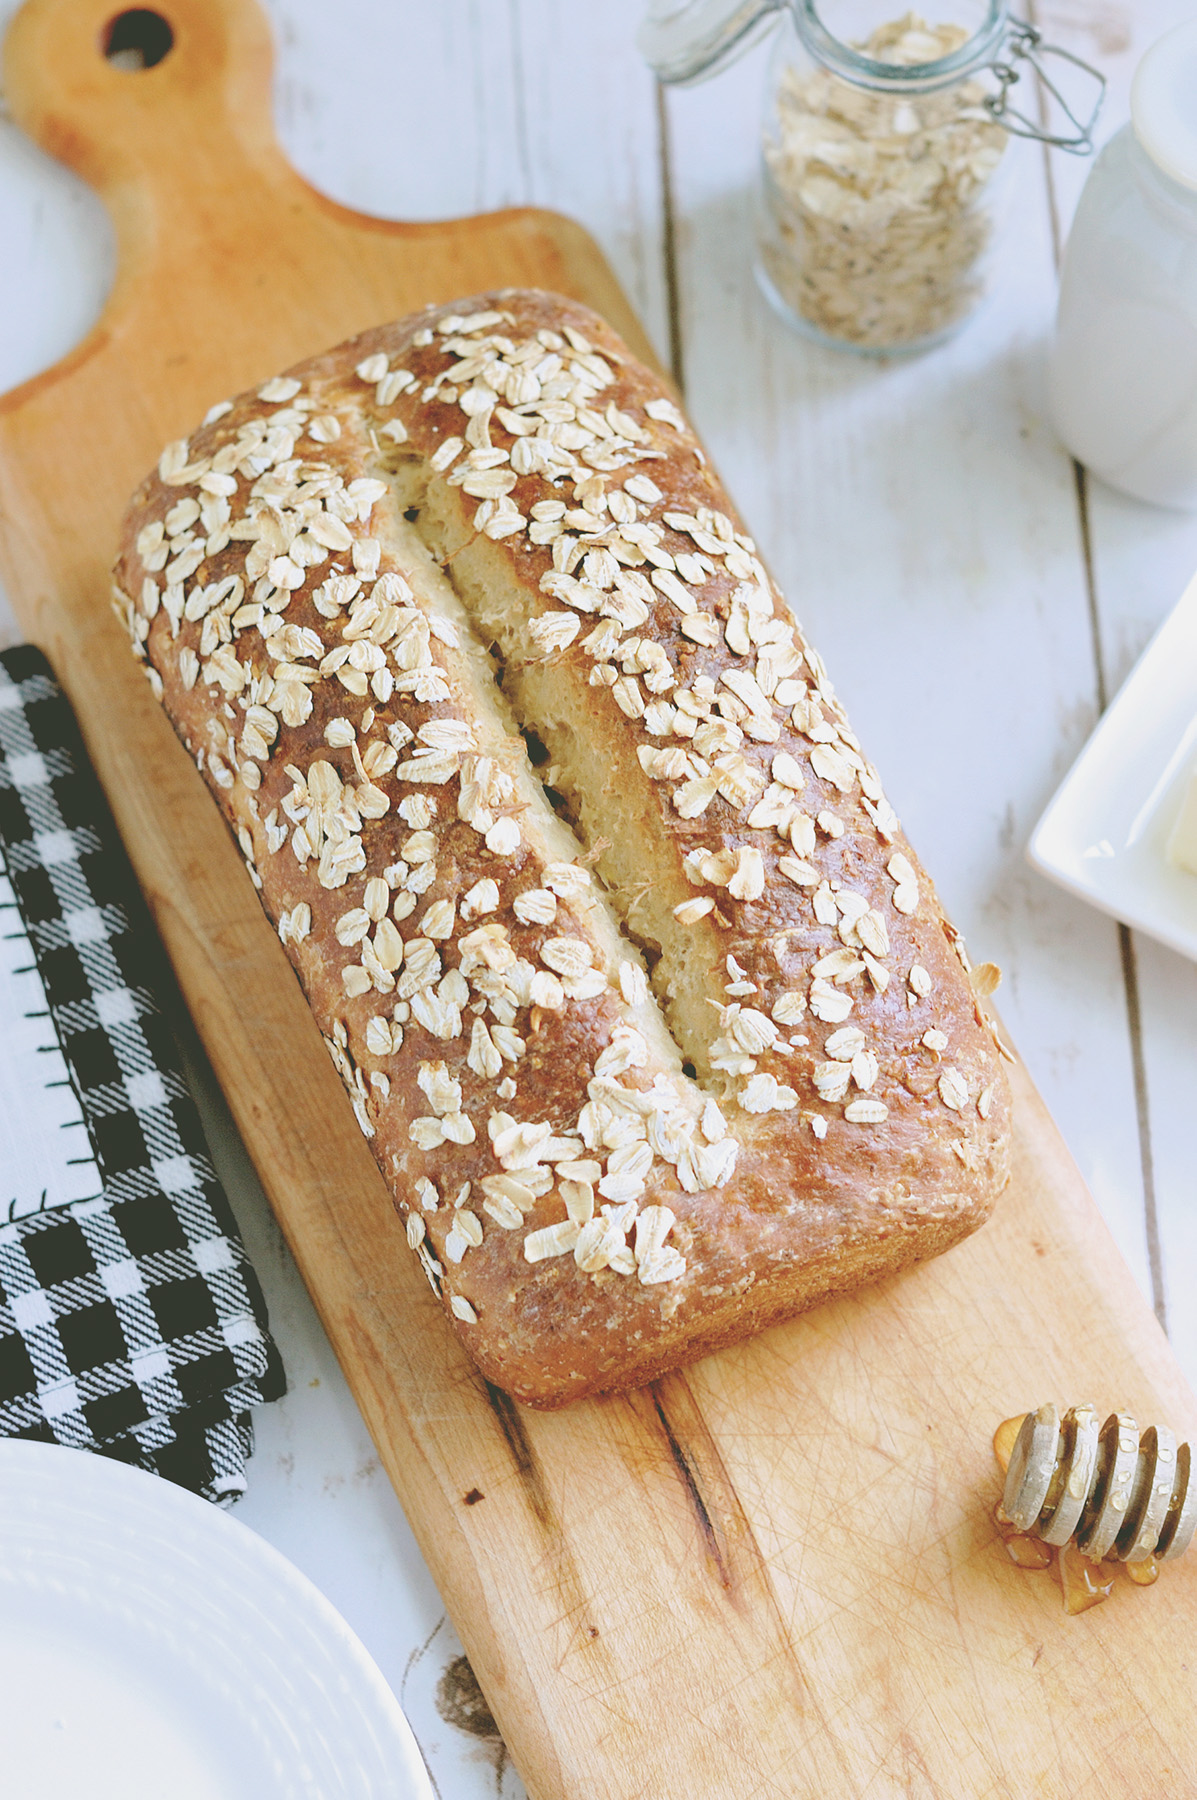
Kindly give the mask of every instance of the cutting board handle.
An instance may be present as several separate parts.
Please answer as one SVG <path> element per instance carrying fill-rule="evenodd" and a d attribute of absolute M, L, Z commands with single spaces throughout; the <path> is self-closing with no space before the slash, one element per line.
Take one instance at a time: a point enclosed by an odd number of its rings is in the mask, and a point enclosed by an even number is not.
<path fill-rule="evenodd" d="M 651 359 L 652 350 L 595 244 L 574 222 L 527 207 L 460 220 L 414 222 L 365 216 L 316 191 L 293 169 L 275 138 L 271 100 L 272 40 L 259 0 L 153 0 L 131 8 L 120 0 L 26 0 L 3 42 L 2 85 L 13 118 L 42 149 L 72 168 L 102 196 L 115 226 L 117 277 L 95 329 L 61 363 L 0 398 L 0 514 L 21 517 L 23 484 L 34 479 L 26 440 L 39 434 L 58 462 L 84 401 L 75 379 L 85 368 L 96 427 L 108 441 L 114 405 L 128 425 L 130 460 L 112 465 L 104 546 L 110 549 L 127 494 L 168 440 L 191 428 L 211 403 L 362 330 L 430 303 L 499 286 L 535 285 L 583 295 L 605 313 L 639 353 Z M 129 68 L 119 45 L 137 40 L 139 22 L 150 66 Z M 4 423 L 19 419 L 23 448 L 9 462 Z M 82 478 L 94 488 L 97 461 L 92 453 Z M 61 475 L 46 470 L 47 490 L 61 491 Z M 96 599 L 107 606 L 105 581 Z"/>
<path fill-rule="evenodd" d="M 166 195 L 182 190 L 193 200 L 197 188 L 219 187 L 225 164 L 243 183 L 247 158 L 271 176 L 287 170 L 273 134 L 270 98 L 272 47 L 268 21 L 255 0 L 155 0 L 151 6 L 122 7 L 119 0 L 28 0 L 9 28 L 3 51 L 3 88 L 14 120 L 49 154 L 72 167 L 107 199 L 120 230 L 122 205 L 143 204 L 147 189 Z M 121 55 L 110 61 L 106 51 L 132 38 L 148 44 L 152 57 L 167 32 L 173 40 L 165 55 L 151 66 L 130 69 Z"/>

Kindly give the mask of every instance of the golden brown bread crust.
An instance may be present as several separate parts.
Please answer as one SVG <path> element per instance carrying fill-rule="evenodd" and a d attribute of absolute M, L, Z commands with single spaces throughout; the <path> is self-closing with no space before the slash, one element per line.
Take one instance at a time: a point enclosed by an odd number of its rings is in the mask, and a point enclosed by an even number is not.
<path fill-rule="evenodd" d="M 118 603 L 156 689 L 234 829 L 428 1275 L 486 1376 L 536 1406 L 631 1385 L 949 1246 L 981 1223 L 1007 1178 L 1007 1085 L 959 945 L 831 691 L 669 395 L 591 312 L 551 294 L 507 291 L 456 303 L 368 333 L 217 409 L 187 443 L 170 447 L 132 501 L 116 573 Z M 666 1027 L 629 934 L 649 953 Z M 547 797 L 516 730 L 522 722 L 547 779 Z"/>

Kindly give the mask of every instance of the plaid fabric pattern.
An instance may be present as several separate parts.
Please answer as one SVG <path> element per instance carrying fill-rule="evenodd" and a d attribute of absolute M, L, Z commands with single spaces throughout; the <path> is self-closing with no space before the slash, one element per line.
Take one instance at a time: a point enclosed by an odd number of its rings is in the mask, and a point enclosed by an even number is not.
<path fill-rule="evenodd" d="M 0 845 L 104 1185 L 101 1196 L 0 1222 L 0 1432 L 91 1449 L 141 1466 L 226 1504 L 243 1492 L 252 1437 L 247 1408 L 284 1391 L 281 1363 L 269 1334 L 262 1296 L 211 1163 L 170 1031 L 153 998 L 164 972 L 158 941 L 65 699 L 41 653 L 27 646 L 0 654 Z"/>

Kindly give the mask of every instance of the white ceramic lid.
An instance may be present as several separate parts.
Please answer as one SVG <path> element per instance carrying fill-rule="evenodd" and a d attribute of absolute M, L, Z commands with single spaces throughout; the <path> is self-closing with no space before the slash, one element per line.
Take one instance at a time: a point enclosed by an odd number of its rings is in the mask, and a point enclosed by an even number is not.
<path fill-rule="evenodd" d="M 1131 110 L 1135 135 L 1145 151 L 1164 173 L 1187 188 L 1197 190 L 1197 20 L 1175 28 L 1151 47 L 1141 61 L 1132 85 Z"/>

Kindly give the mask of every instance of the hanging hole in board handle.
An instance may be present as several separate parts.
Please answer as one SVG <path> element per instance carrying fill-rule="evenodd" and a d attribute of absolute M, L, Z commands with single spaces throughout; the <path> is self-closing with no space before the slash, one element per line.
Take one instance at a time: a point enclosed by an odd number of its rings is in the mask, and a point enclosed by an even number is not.
<path fill-rule="evenodd" d="M 248 157 L 259 165 L 280 166 L 270 106 L 272 51 L 268 18 L 257 0 L 152 0 L 148 6 L 130 7 L 118 0 L 23 0 L 1 38 L 0 61 L 4 91 L 15 123 L 37 144 L 103 194 L 131 194 L 130 182 L 146 191 L 194 187 L 203 180 L 230 188 L 241 178 L 232 171 Z"/>
<path fill-rule="evenodd" d="M 174 32 L 168 20 L 158 12 L 144 8 L 133 8 L 115 15 L 105 27 L 101 37 L 101 49 L 110 66 L 124 71 L 139 72 L 155 67 L 169 54 L 174 44 Z"/>

